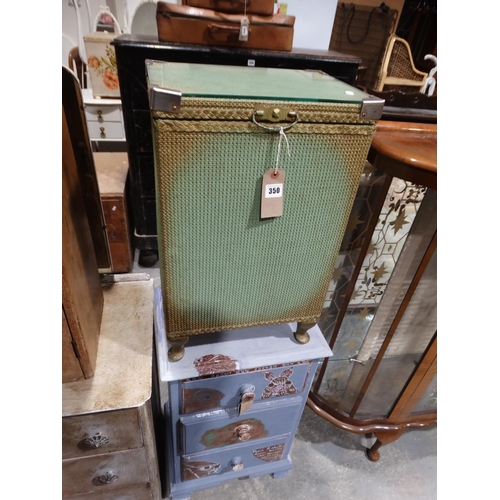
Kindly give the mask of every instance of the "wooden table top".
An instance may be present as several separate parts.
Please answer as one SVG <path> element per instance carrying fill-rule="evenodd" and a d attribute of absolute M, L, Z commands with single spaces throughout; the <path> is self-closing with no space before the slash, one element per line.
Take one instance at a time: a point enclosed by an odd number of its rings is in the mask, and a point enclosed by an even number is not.
<path fill-rule="evenodd" d="M 380 120 L 377 125 L 377 129 L 372 142 L 372 152 L 376 152 L 378 156 L 386 157 L 409 166 L 435 173 L 437 173 L 437 124 L 432 124 L 388 121 Z"/>

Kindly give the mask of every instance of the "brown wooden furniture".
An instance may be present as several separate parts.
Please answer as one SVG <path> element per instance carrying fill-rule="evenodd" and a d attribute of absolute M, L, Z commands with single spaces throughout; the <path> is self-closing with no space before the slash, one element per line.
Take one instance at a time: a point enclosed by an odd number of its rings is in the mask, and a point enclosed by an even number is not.
<path fill-rule="evenodd" d="M 338 427 L 357 434 L 375 434 L 376 442 L 368 451 L 368 458 L 373 461 L 379 460 L 379 448 L 399 438 L 407 429 L 427 426 L 437 423 L 437 288 L 436 284 L 437 246 L 436 200 L 437 196 L 437 163 L 436 159 L 437 125 L 429 124 L 379 121 L 372 145 L 331 283 L 331 291 L 319 322 L 333 352 L 333 356 L 324 360 L 308 398 L 308 405 L 317 413 Z"/>
<path fill-rule="evenodd" d="M 93 376 L 95 367 L 103 304 L 103 298 L 95 253 L 84 200 L 64 108 L 62 112 L 62 276 L 62 382 L 69 382 Z"/>
<path fill-rule="evenodd" d="M 108 275 L 113 281 L 103 285 L 104 309 L 95 374 L 92 379 L 63 384 L 62 393 L 62 498 L 114 500 L 161 500 L 161 493 L 153 417 L 158 414 L 159 406 L 154 402 L 157 395 L 153 381 L 153 280 L 146 274 L 126 274 L 122 275 Z"/>
<path fill-rule="evenodd" d="M 109 245 L 109 251 L 111 258 L 111 269 L 113 273 L 128 272 L 132 271 L 133 253 L 127 190 L 127 179 L 129 167 L 127 153 L 119 152 L 94 152 L 93 154 L 106 227 Z"/>
<path fill-rule="evenodd" d="M 74 73 L 67 68 L 62 66 L 62 102 L 67 122 L 69 136 L 73 150 L 74 160 L 78 169 L 79 181 L 84 201 L 98 268 L 101 272 L 110 272 L 111 265 L 104 219 L 90 141 L 84 109 L 84 104 L 80 87 Z"/>

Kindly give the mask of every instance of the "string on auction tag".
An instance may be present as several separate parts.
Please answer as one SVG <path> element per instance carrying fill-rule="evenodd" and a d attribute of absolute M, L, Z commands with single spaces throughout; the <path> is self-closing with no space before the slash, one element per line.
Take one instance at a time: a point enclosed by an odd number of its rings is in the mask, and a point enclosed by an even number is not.
<path fill-rule="evenodd" d="M 246 12 L 247 0 L 245 0 L 244 7 L 244 15 L 241 20 L 240 23 L 239 41 L 248 41 L 249 29 L 249 20 L 247 16 L 246 17 Z"/>
<path fill-rule="evenodd" d="M 279 162 L 283 138 L 286 143 L 288 156 L 290 157 L 290 149 L 288 140 L 283 127 L 279 127 L 279 139 L 275 167 L 265 172 L 262 182 L 261 205 L 261 211 L 260 215 L 261 219 L 272 218 L 283 216 L 284 196 L 285 171 L 279 167 Z"/>
<path fill-rule="evenodd" d="M 280 137 L 279 138 L 276 162 L 274 173 L 276 175 L 279 165 L 279 161 L 281 146 L 282 140 L 284 137 L 287 147 L 287 151 L 289 158 L 290 156 L 290 149 L 288 139 L 284 131 L 283 127 L 280 127 L 279 133 Z"/>

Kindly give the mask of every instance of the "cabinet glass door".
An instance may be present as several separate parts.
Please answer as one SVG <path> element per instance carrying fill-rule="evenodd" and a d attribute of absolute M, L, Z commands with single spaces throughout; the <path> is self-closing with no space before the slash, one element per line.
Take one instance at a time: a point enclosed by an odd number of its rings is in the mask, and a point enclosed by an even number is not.
<path fill-rule="evenodd" d="M 358 192 L 319 325 L 333 349 L 333 356 L 324 362 L 312 390 L 328 404 L 352 418 L 360 420 L 389 416 L 407 387 L 435 335 L 437 327 L 437 314 L 436 191 L 377 171 L 367 164 Z M 361 266 L 356 270 L 356 264 L 363 251 L 367 251 Z M 344 300 L 350 294 L 349 301 Z"/>

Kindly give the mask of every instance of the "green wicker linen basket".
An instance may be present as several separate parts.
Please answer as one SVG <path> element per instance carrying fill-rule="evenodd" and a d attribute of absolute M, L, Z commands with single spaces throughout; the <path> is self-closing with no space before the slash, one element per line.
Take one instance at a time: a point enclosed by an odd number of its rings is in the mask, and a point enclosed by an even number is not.
<path fill-rule="evenodd" d="M 154 139 L 159 253 L 165 322 L 171 360 L 182 359 L 185 343 L 193 335 L 279 323 L 299 323 L 294 339 L 303 343 L 308 341 L 307 331 L 319 317 L 373 134 L 383 106 L 383 100 L 372 97 L 321 72 L 270 68 L 240 67 L 146 61 Z M 270 203 L 262 188 L 264 174 L 274 176 L 283 215 L 263 218 L 261 202 Z"/>

